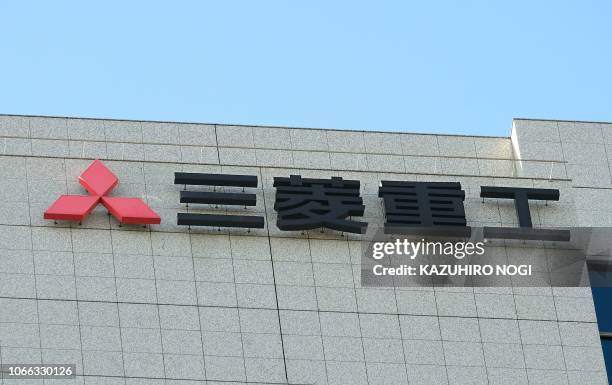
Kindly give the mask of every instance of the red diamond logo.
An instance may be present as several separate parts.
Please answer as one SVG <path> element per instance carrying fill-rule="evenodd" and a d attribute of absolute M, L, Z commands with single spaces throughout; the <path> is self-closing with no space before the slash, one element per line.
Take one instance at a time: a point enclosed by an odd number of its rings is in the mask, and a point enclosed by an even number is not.
<path fill-rule="evenodd" d="M 118 183 L 118 179 L 100 160 L 95 160 L 79 177 L 79 182 L 89 193 L 91 195 L 103 196 L 109 193 Z"/>
<path fill-rule="evenodd" d="M 75 221 L 82 222 L 100 202 L 120 223 L 129 224 L 159 224 L 161 219 L 146 203 L 139 198 L 113 197 L 106 196 L 118 185 L 118 179 L 100 160 L 96 160 L 79 176 L 79 182 L 87 191 L 90 195 L 62 195 L 44 212 L 44 219 Z"/>

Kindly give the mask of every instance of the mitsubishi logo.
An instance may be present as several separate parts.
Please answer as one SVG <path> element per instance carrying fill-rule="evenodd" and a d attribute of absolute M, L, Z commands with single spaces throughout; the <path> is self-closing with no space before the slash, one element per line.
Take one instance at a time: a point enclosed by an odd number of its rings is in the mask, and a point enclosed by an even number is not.
<path fill-rule="evenodd" d="M 62 195 L 44 212 L 44 219 L 60 220 L 82 222 L 100 202 L 121 224 L 159 224 L 162 219 L 139 198 L 123 197 L 112 197 L 108 196 L 118 183 L 118 178 L 99 160 L 95 160 L 90 165 L 79 177 L 79 182 L 87 191 L 90 195 Z"/>

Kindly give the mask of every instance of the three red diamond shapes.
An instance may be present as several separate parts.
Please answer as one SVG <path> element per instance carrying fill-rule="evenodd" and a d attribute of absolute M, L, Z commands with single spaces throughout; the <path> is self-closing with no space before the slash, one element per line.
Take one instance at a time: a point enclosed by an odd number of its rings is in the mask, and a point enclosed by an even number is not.
<path fill-rule="evenodd" d="M 90 195 L 62 195 L 44 212 L 44 219 L 75 221 L 82 222 L 100 202 L 119 222 L 126 224 L 159 224 L 161 219 L 148 205 L 139 198 L 113 197 L 108 196 L 118 183 L 118 179 L 100 160 L 95 160 L 90 165 L 79 177 L 79 182 L 87 191 Z"/>

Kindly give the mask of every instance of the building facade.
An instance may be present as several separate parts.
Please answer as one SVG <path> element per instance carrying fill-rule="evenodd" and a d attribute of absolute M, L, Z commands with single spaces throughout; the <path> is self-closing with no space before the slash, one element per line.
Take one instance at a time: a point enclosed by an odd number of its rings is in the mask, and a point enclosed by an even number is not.
<path fill-rule="evenodd" d="M 503 200 L 481 200 L 478 189 L 484 185 L 559 189 L 560 201 L 530 203 L 534 227 L 579 226 L 612 228 L 612 124 L 514 119 L 510 137 L 486 137 L 108 120 L 2 115 L 0 119 L 0 177 L 0 364 L 75 364 L 77 378 L 44 380 L 45 384 L 113 385 L 345 384 L 373 384 L 605 385 L 608 381 L 593 298 L 590 288 L 461 287 L 372 288 L 360 285 L 361 236 L 332 230 L 284 231 L 277 228 L 274 177 L 341 178 L 358 181 L 365 208 L 363 219 L 371 229 L 384 224 L 384 211 L 377 190 L 382 179 L 410 181 L 459 181 L 465 193 L 466 219 L 471 226 L 517 226 L 515 208 Z M 44 219 L 45 210 L 62 194 L 87 195 L 78 178 L 95 158 L 101 160 L 120 180 L 109 196 L 141 198 L 162 219 L 158 225 L 122 225 L 100 204 L 80 223 Z M 257 186 L 245 190 L 256 195 L 256 205 L 238 208 L 180 204 L 179 195 L 185 186 L 175 184 L 175 172 L 239 174 L 257 176 Z M 195 227 L 176 224 L 178 212 L 201 212 L 263 216 L 264 228 Z M 5 374 L 2 384 L 40 384 L 39 379 L 8 379 Z"/>

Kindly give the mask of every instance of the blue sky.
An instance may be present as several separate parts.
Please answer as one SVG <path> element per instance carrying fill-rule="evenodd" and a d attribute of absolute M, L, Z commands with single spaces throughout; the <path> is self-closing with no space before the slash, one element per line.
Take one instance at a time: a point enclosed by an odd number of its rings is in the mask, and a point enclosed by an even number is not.
<path fill-rule="evenodd" d="M 494 135 L 508 135 L 512 117 L 612 121 L 612 1 L 418 1 L 308 1 L 129 2 L 125 1 L 83 2 L 0 2 L 0 113 L 97 117 L 399 131 Z"/>

